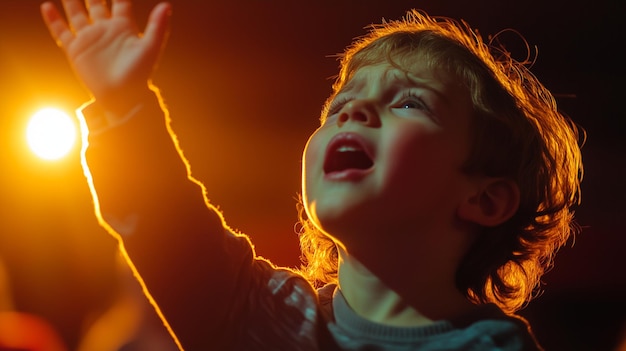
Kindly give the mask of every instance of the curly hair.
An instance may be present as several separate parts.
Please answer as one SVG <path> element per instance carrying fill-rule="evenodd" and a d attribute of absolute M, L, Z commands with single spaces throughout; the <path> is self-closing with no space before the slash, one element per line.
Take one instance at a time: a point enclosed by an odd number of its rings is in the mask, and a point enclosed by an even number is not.
<path fill-rule="evenodd" d="M 492 41 L 487 43 L 466 23 L 443 17 L 432 17 L 418 10 L 411 10 L 401 19 L 371 26 L 367 35 L 358 38 L 340 56 L 340 71 L 333 85 L 333 92 L 322 109 L 322 121 L 326 116 L 329 103 L 360 67 L 387 61 L 398 68 L 409 67 L 413 59 L 422 59 L 433 68 L 447 70 L 470 90 L 474 110 L 471 131 L 473 144 L 462 170 L 466 174 L 510 178 L 518 185 L 521 195 L 519 208 L 507 222 L 495 227 L 484 227 L 457 270 L 456 287 L 475 303 L 494 303 L 510 314 L 523 307 L 538 291 L 542 277 L 552 266 L 555 253 L 579 230 L 573 218 L 573 209 L 580 201 L 580 187 L 583 171 L 580 147 L 582 130 L 558 110 L 553 96 L 527 68 L 528 62 L 518 62 L 501 46 Z M 337 280 L 337 249 L 333 241 L 307 220 L 301 200 L 299 206 L 301 229 L 299 233 L 303 265 L 300 271 L 317 287 Z"/>

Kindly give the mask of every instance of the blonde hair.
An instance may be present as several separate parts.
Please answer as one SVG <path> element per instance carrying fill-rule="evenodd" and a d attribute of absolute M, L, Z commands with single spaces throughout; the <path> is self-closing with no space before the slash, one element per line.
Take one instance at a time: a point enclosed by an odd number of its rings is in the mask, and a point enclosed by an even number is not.
<path fill-rule="evenodd" d="M 411 10 L 402 19 L 371 26 L 368 34 L 355 40 L 340 57 L 341 67 L 331 94 L 322 111 L 323 120 L 333 98 L 359 68 L 384 61 L 400 67 L 404 66 L 417 56 L 435 68 L 447 70 L 469 89 L 474 107 L 474 118 L 472 126 L 473 143 L 469 157 L 463 168 L 464 173 L 511 178 L 519 186 L 521 197 L 519 209 L 509 221 L 497 227 L 484 229 L 458 268 L 456 280 L 458 289 L 476 303 L 495 303 L 508 312 L 514 312 L 530 301 L 538 290 L 541 277 L 552 266 L 554 254 L 563 246 L 578 228 L 573 220 L 573 207 L 580 201 L 580 183 L 583 171 L 579 142 L 579 129 L 565 116 L 558 111 L 553 96 L 522 63 L 512 59 L 510 54 L 501 47 L 487 43 L 465 23 L 442 17 L 432 17 L 423 12 Z M 337 251 L 334 243 L 306 219 L 300 202 L 301 231 L 300 237 L 303 265 L 301 271 L 314 285 L 318 286 L 337 281 Z"/>

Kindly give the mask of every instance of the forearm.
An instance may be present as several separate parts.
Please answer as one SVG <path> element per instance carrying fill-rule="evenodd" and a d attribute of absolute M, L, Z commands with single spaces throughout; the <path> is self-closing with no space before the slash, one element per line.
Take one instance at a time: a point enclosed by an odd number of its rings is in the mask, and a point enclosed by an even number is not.
<path fill-rule="evenodd" d="M 160 2 L 151 12 L 144 30 L 140 32 L 131 10 L 132 1 L 112 1 L 109 9 L 106 1 L 63 0 L 64 18 L 53 1 L 41 4 L 42 16 L 55 42 L 60 45 L 78 78 L 98 103 L 106 105 L 106 110 L 93 114 L 94 104 L 85 111 L 90 130 L 88 147 L 83 151 L 83 165 L 92 193 L 97 216 L 101 224 L 120 241 L 121 248 L 140 279 L 187 350 L 213 349 L 213 337 L 228 340 L 223 318 L 232 313 L 233 294 L 237 284 L 246 284 L 253 256 L 249 243 L 228 233 L 218 212 L 205 203 L 200 185 L 189 180 L 186 167 L 169 131 L 166 121 L 154 95 L 146 88 L 165 43 L 170 22 L 171 4 Z M 237 290 L 246 292 L 240 285 Z"/>
<path fill-rule="evenodd" d="M 227 335 L 225 319 L 231 309 L 228 302 L 232 301 L 237 285 L 247 280 L 241 278 L 241 270 L 252 263 L 252 250 L 245 240 L 233 240 L 227 231 L 219 213 L 205 202 L 201 186 L 188 178 L 188 171 L 180 150 L 176 145 L 162 110 L 155 96 L 146 96 L 127 119 L 108 129 L 105 124 L 111 121 L 101 121 L 103 111 L 85 111 L 86 121 L 104 131 L 91 131 L 83 162 L 91 186 L 99 221 L 118 238 L 127 257 L 176 334 L 187 350 L 194 350 L 204 342 L 215 344 L 216 338 Z"/>

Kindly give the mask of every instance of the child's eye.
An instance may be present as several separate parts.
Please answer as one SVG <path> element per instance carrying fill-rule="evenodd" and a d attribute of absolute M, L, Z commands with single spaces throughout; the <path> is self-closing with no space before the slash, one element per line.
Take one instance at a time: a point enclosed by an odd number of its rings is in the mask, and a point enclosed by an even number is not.
<path fill-rule="evenodd" d="M 417 96 L 413 95 L 407 95 L 400 98 L 397 103 L 394 104 L 393 108 L 407 111 L 397 111 L 402 114 L 417 113 L 430 113 L 431 110 L 427 103 L 421 98 Z"/>
<path fill-rule="evenodd" d="M 402 103 L 402 108 L 407 109 L 427 109 L 426 105 L 421 101 L 417 101 L 409 100 L 411 101 L 406 101 Z"/>
<path fill-rule="evenodd" d="M 429 112 L 430 109 L 424 100 L 419 96 L 411 92 L 404 92 L 400 99 L 398 106 L 404 109 L 416 109 L 423 110 Z"/>

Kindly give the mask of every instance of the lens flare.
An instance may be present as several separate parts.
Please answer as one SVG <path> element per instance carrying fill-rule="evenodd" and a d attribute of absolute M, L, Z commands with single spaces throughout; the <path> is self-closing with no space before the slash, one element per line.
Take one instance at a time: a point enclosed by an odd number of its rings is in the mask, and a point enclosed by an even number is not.
<path fill-rule="evenodd" d="M 56 160 L 68 154 L 74 145 L 76 138 L 76 127 L 72 118 L 66 112 L 53 108 L 43 108 L 35 113 L 31 118 L 28 124 L 26 134 L 27 141 L 30 148 L 38 157 L 47 160 Z"/>

